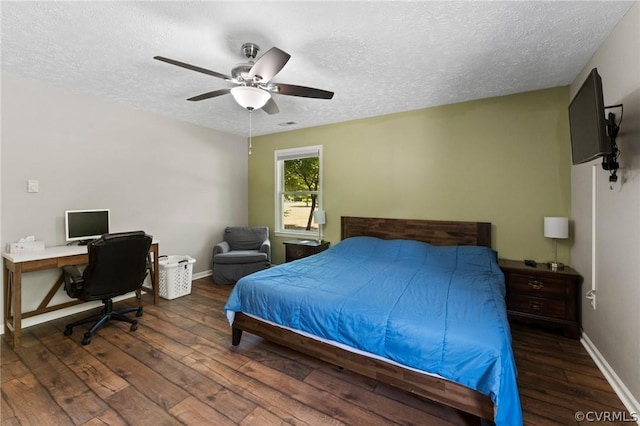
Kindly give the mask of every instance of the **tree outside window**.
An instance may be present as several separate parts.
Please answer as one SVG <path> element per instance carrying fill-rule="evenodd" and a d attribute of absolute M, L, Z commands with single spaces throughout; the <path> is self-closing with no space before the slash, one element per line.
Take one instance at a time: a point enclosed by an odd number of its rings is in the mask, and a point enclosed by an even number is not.
<path fill-rule="evenodd" d="M 318 231 L 318 225 L 313 222 L 313 212 L 320 208 L 321 181 L 321 164 L 319 147 L 310 147 L 291 150 L 276 151 L 276 155 L 278 171 L 278 208 L 277 217 L 280 222 L 276 229 L 283 233 L 293 233 L 304 234 L 309 233 L 315 235 Z"/>

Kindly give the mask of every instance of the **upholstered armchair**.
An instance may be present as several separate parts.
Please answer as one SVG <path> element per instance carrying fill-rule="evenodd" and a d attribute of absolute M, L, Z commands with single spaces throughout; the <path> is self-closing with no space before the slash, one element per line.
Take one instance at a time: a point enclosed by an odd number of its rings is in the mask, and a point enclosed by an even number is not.
<path fill-rule="evenodd" d="M 234 283 L 244 276 L 270 267 L 271 255 L 271 246 L 269 238 L 269 229 L 266 225 L 256 227 L 225 227 L 223 241 L 215 245 L 213 249 L 213 282 L 219 284 L 230 284 Z"/>

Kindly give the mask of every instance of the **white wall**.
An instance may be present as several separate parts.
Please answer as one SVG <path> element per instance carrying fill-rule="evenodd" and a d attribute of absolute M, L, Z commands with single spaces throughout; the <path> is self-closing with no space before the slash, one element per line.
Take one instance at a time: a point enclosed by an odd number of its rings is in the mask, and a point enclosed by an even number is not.
<path fill-rule="evenodd" d="M 64 211 L 68 209 L 111 208 L 111 228 L 113 232 L 141 229 L 153 235 L 160 243 L 160 254 L 183 254 L 195 257 L 194 274 L 210 270 L 212 246 L 222 239 L 223 228 L 229 224 L 246 225 L 248 208 L 247 181 L 247 144 L 245 139 L 128 107 L 114 102 L 53 87 L 47 84 L 3 74 L 2 79 L 1 245 L 27 235 L 34 235 L 48 246 L 64 244 Z M 51 271 L 26 274 L 23 279 L 24 307 L 29 309 L 42 292 L 40 282 L 51 279 Z M 27 179 L 38 179 L 40 193 L 27 193 Z"/>
<path fill-rule="evenodd" d="M 582 323 L 588 349 L 592 350 L 613 379 L 618 379 L 616 386 L 628 408 L 639 414 L 640 386 L 640 4 L 636 3 L 592 58 L 571 86 L 571 98 L 575 94 L 591 69 L 597 67 L 603 81 L 605 105 L 624 104 L 624 116 L 617 142 L 621 152 L 618 183 L 610 184 L 608 180 L 609 172 L 602 170 L 599 161 L 572 167 L 572 214 L 575 225 L 575 241 L 571 254 L 573 266 L 584 276 L 583 295 L 595 285 L 596 291 L 596 310 L 592 308 L 586 299 L 582 299 Z M 618 116 L 620 110 L 610 110 Z M 595 167 L 595 181 L 591 180 Z M 591 208 L 595 196 L 595 209 Z"/>

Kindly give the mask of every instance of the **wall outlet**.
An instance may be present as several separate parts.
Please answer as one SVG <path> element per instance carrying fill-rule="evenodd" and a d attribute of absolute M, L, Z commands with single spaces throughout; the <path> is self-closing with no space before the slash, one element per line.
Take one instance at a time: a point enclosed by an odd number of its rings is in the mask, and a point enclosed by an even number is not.
<path fill-rule="evenodd" d="M 39 192 L 39 181 L 37 180 L 28 180 L 28 192 L 31 193 L 35 193 Z"/>

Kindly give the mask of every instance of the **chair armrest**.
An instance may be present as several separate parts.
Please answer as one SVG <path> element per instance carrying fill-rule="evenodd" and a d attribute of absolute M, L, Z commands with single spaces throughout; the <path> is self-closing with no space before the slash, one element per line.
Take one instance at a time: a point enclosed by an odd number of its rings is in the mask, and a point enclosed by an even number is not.
<path fill-rule="evenodd" d="M 84 280 L 83 276 L 79 269 L 75 266 L 64 266 L 62 268 L 64 276 L 65 286 L 65 290 L 70 297 L 76 298 L 82 292 Z"/>
<path fill-rule="evenodd" d="M 82 274 L 79 269 L 75 266 L 63 266 L 62 269 L 64 273 L 65 282 L 69 281 L 74 282 L 83 281 Z"/>
<path fill-rule="evenodd" d="M 230 248 L 229 244 L 225 241 L 222 242 L 215 245 L 213 251 L 213 255 L 229 252 Z"/>
<path fill-rule="evenodd" d="M 269 238 L 262 243 L 260 248 L 259 251 L 267 254 L 267 259 L 270 263 L 271 259 L 271 244 Z"/>

